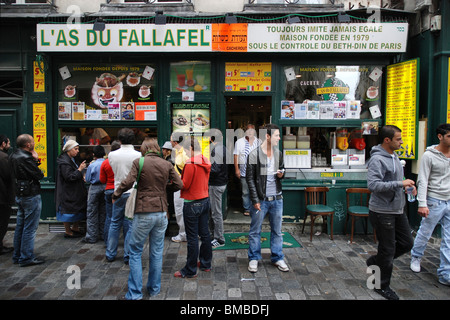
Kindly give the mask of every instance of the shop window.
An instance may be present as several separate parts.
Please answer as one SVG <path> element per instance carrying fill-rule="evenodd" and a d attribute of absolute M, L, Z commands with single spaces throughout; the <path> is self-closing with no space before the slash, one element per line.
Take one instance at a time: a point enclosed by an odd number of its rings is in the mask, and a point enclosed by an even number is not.
<path fill-rule="evenodd" d="M 181 62 L 175 62 L 170 64 L 170 91 L 175 92 L 182 92 L 183 94 L 183 100 L 192 101 L 192 94 L 184 94 L 189 92 L 192 93 L 211 92 L 211 63 L 208 61 L 183 61 Z"/>
<path fill-rule="evenodd" d="M 23 98 L 23 82 L 21 77 L 19 76 L 11 76 L 11 75 L 10 71 L 7 76 L 0 75 L 0 99 L 3 100 L 3 99 L 14 100 L 18 99 L 22 100 Z"/>
<path fill-rule="evenodd" d="M 382 75 L 382 66 L 290 66 L 284 68 L 285 80 L 285 99 L 281 103 L 281 119 L 287 119 L 357 119 L 377 119 L 381 117 Z"/>
<path fill-rule="evenodd" d="M 62 148 L 67 140 L 74 140 L 78 142 L 80 146 L 80 152 L 77 159 L 80 163 L 85 160 L 89 163 L 93 158 L 93 150 L 96 145 L 100 145 L 104 147 L 107 155 L 111 150 L 111 145 L 114 141 L 118 141 L 117 135 L 121 128 L 108 126 L 100 127 L 93 126 L 86 122 L 86 127 L 79 128 L 70 126 L 64 127 L 60 127 L 58 132 L 60 137 L 59 151 L 61 152 Z M 135 139 L 133 143 L 136 150 L 139 151 L 142 143 L 146 138 L 157 138 L 157 127 L 134 127 L 132 123 L 129 127 L 135 132 Z"/>
<path fill-rule="evenodd" d="M 156 120 L 155 83 L 154 77 L 155 68 L 150 65 L 142 64 L 65 64 L 58 66 L 60 75 L 58 86 L 58 120 L 63 121 L 67 120 L 98 121 L 109 120 L 120 121 L 149 121 Z"/>

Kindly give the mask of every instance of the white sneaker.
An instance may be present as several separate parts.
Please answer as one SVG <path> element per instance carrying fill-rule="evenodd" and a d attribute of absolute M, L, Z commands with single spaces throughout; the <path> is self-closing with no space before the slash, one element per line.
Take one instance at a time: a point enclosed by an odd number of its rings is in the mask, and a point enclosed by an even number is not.
<path fill-rule="evenodd" d="M 251 260 L 249 261 L 248 270 L 249 272 L 256 273 L 258 269 L 258 260 Z"/>
<path fill-rule="evenodd" d="M 416 257 L 412 256 L 411 259 L 410 268 L 412 271 L 417 273 L 420 272 L 421 268 L 420 264 L 421 260 L 421 258 Z"/>
<path fill-rule="evenodd" d="M 287 265 L 284 260 L 280 260 L 274 263 L 274 265 L 278 267 L 277 268 L 281 271 L 285 272 L 289 271 L 289 267 Z"/>
<path fill-rule="evenodd" d="M 185 242 L 187 241 L 185 237 L 184 238 L 178 234 L 178 235 L 171 238 L 172 241 L 177 243 L 181 242 Z"/>

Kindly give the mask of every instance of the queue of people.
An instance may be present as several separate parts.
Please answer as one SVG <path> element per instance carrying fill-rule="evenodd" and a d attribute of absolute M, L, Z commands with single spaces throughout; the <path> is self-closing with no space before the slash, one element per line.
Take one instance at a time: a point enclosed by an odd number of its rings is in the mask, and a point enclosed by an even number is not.
<path fill-rule="evenodd" d="M 66 142 L 57 161 L 55 200 L 57 219 L 64 224 L 64 238 L 84 237 L 82 242 L 93 243 L 103 239 L 106 245 L 105 256 L 107 262 L 114 261 L 117 254 L 119 234 L 123 228 L 124 246 L 124 263 L 129 264 L 128 291 L 124 298 L 131 300 L 142 298 L 142 250 L 148 238 L 150 243 L 148 279 L 146 288 L 150 296 L 160 293 L 164 238 L 168 223 L 171 201 L 179 232 L 171 241 L 187 243 L 186 265 L 175 273 L 173 277 L 196 277 L 199 269 L 205 272 L 212 271 L 213 247 L 224 245 L 222 210 L 222 194 L 226 189 L 228 178 L 225 146 L 220 143 L 222 135 L 210 136 L 210 158 L 203 156 L 198 140 L 193 137 L 183 140 L 174 136 L 160 148 L 155 138 L 144 138 L 139 152 L 133 148 L 134 132 L 125 127 L 118 132 L 118 141 L 113 141 L 107 160 L 102 146 L 95 146 L 94 161 L 88 165 L 85 161 L 77 165 L 75 158 L 79 151 L 79 144 L 71 139 Z M 420 272 L 420 262 L 435 226 L 440 223 L 442 236 L 438 282 L 450 286 L 450 251 L 449 247 L 450 217 L 450 124 L 442 124 L 435 130 L 440 144 L 428 147 L 421 162 L 417 184 L 411 179 L 406 179 L 398 156 L 395 152 L 403 144 L 400 128 L 390 125 L 382 126 L 379 131 L 380 144 L 372 148 L 368 168 L 368 188 L 371 192 L 369 207 L 369 218 L 377 234 L 378 252 L 367 259 L 367 266 L 376 266 L 380 268 L 381 282 L 375 291 L 386 299 L 397 301 L 398 297 L 390 285 L 394 260 L 411 251 L 411 271 Z M 235 155 L 235 173 L 245 187 L 244 214 L 247 209 L 251 219 L 249 227 L 248 271 L 258 272 L 258 263 L 261 259 L 261 230 L 264 217 L 269 216 L 271 232 L 271 262 L 282 272 L 290 272 L 282 250 L 283 239 L 281 230 L 283 211 L 283 197 L 281 180 L 285 174 L 283 156 L 279 149 L 280 130 L 276 125 L 268 124 L 262 128 L 261 140 L 254 137 L 251 124 Z M 43 177 L 32 136 L 23 133 L 16 139 L 17 149 L 8 157 L 10 142 L 6 136 L 0 134 L 0 206 L 2 214 L 0 221 L 0 255 L 13 252 L 12 261 L 22 267 L 40 264 L 45 262 L 34 255 L 34 241 L 42 207 L 40 181 Z M 417 196 L 421 225 L 414 240 L 405 211 L 405 191 L 408 187 Z M 13 248 L 3 246 L 3 240 L 14 201 L 18 208 Z M 139 176 L 134 216 L 132 220 L 125 218 L 125 208 L 131 189 Z M 79 229 L 81 220 L 86 220 L 86 234 Z"/>

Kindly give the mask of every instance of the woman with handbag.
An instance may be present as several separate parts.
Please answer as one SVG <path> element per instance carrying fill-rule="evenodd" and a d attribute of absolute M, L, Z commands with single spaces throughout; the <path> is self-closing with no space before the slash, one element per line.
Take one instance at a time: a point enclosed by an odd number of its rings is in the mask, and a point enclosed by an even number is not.
<path fill-rule="evenodd" d="M 141 152 L 145 161 L 138 159 L 134 160 L 130 171 L 126 179 L 122 181 L 113 194 L 113 201 L 118 198 L 124 192 L 130 189 L 137 181 L 137 189 L 134 213 L 129 242 L 129 263 L 130 271 L 128 281 L 128 291 L 124 299 L 131 300 L 142 299 L 142 253 L 147 237 L 149 237 L 149 266 L 147 288 L 150 297 L 159 294 L 161 285 L 161 274 L 165 232 L 168 224 L 167 215 L 167 205 L 166 186 L 171 182 L 173 190 L 179 190 L 182 186 L 181 179 L 174 169 L 173 165 L 160 157 L 160 148 L 155 137 L 144 140 L 141 146 Z"/>

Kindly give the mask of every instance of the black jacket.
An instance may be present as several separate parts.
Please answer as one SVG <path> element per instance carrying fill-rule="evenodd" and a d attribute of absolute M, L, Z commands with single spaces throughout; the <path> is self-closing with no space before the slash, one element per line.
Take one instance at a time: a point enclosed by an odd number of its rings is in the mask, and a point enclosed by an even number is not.
<path fill-rule="evenodd" d="M 210 148 L 211 170 L 210 172 L 209 185 L 216 186 L 222 186 L 227 184 L 228 180 L 228 165 L 226 162 L 227 149 L 223 144 L 219 144 L 215 145 L 211 143 Z"/>
<path fill-rule="evenodd" d="M 82 213 L 86 212 L 87 202 L 87 189 L 82 174 L 78 169 L 76 164 L 71 159 L 67 153 L 64 153 L 57 158 L 56 188 L 55 197 L 56 210 L 61 209 L 61 213 L 75 214 L 76 213 Z"/>
<path fill-rule="evenodd" d="M 10 157 L 11 166 L 14 175 L 16 188 L 15 191 L 17 196 L 33 196 L 41 193 L 40 181 L 44 176 L 43 172 L 39 168 L 36 160 L 31 153 L 22 149 L 17 149 Z"/>
<path fill-rule="evenodd" d="M 8 158 L 8 154 L 5 152 L 0 150 L 0 205 L 14 205 L 14 199 L 15 191 L 14 178 L 11 167 L 10 162 Z"/>
<path fill-rule="evenodd" d="M 262 151 L 261 146 L 251 151 L 247 159 L 246 174 L 246 180 L 248 185 L 250 198 L 253 204 L 259 203 L 261 201 L 266 197 L 267 169 L 267 155 Z M 284 169 L 284 165 L 283 158 L 281 151 L 277 149 L 275 149 L 273 154 L 275 158 L 275 164 L 279 163 L 278 164 L 278 170 Z M 281 179 L 277 177 L 277 174 L 275 174 L 276 190 L 277 194 L 282 192 Z"/>

